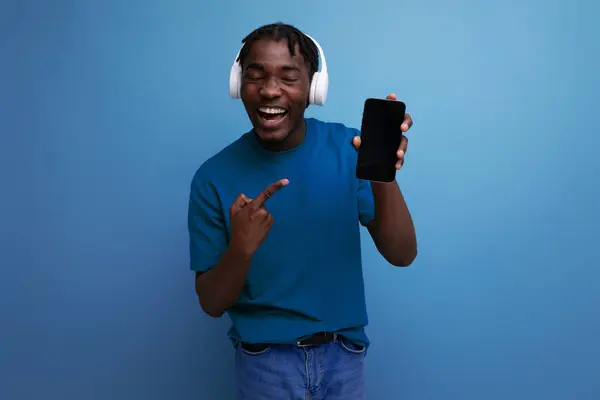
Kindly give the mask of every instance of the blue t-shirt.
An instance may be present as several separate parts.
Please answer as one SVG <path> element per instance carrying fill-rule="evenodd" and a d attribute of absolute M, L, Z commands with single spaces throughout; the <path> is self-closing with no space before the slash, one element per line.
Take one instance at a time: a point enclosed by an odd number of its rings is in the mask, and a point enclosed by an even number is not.
<path fill-rule="evenodd" d="M 350 140 L 360 132 L 337 123 L 328 123 L 307 117 L 305 138 L 300 145 L 287 151 L 273 152 L 262 148 L 251 130 L 202 164 L 192 180 L 188 220 L 190 236 L 191 270 L 207 271 L 216 265 L 227 248 L 231 235 L 229 208 L 240 192 L 252 199 L 269 185 L 285 177 L 290 182 L 266 202 L 266 209 L 274 216 L 274 224 L 261 246 L 253 256 L 243 291 L 237 303 L 227 311 L 233 323 L 229 335 L 235 345 L 241 341 L 252 343 L 295 343 L 301 338 L 317 332 L 339 332 L 360 345 L 370 344 L 364 330 L 368 322 L 365 300 L 361 257 L 360 224 L 365 225 L 374 218 L 374 203 L 370 182 L 357 179 L 355 173 L 357 154 Z"/>

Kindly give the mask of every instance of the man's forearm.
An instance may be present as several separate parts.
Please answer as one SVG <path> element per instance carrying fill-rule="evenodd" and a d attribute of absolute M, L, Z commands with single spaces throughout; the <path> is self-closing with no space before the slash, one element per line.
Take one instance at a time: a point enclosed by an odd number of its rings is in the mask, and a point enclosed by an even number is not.
<path fill-rule="evenodd" d="M 200 305 L 205 312 L 211 316 L 217 318 L 224 314 L 226 310 L 234 304 L 238 299 L 244 285 L 245 279 L 251 263 L 251 257 L 245 255 L 230 246 L 226 251 L 217 265 L 212 269 L 197 276 L 195 286 L 196 292 L 199 298 Z"/>
<path fill-rule="evenodd" d="M 408 266 L 413 262 L 417 254 L 417 246 L 415 228 L 408 208 L 397 182 L 383 183 L 373 182 L 371 183 L 375 204 L 375 216 L 374 225 L 369 230 L 379 251 L 387 261 L 396 266 Z"/>

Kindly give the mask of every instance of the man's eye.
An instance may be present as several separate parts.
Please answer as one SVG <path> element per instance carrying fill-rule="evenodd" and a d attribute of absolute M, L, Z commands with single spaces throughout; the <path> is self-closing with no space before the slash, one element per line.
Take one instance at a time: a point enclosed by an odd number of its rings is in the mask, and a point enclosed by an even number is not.
<path fill-rule="evenodd" d="M 263 72 L 255 69 L 249 69 L 244 74 L 247 79 L 251 80 L 255 80 L 262 79 L 264 74 Z"/>

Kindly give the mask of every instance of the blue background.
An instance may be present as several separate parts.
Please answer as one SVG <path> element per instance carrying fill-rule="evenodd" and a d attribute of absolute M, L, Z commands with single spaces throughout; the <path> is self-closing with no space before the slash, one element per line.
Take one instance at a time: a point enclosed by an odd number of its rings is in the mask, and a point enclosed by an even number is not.
<path fill-rule="evenodd" d="M 359 127 L 364 98 L 396 92 L 414 117 L 406 163 L 398 177 L 417 225 L 420 255 L 410 269 L 388 267 L 366 235 L 362 238 L 372 345 L 367 361 L 368 389 L 370 399 L 570 399 L 587 400 L 600 398 L 600 305 L 598 243 L 600 179 L 597 107 L 600 103 L 598 7 L 591 2 L 525 1 L 332 1 L 284 2 L 118 1 L 3 1 L 0 6 L 0 275 L 0 399 L 232 399 L 233 352 L 226 337 L 229 319 L 212 320 L 202 314 L 194 293 L 193 276 L 188 267 L 186 217 L 189 183 L 197 166 L 250 127 L 241 103 L 228 97 L 228 71 L 243 37 L 258 25 L 279 20 L 292 23 L 318 39 L 325 51 L 330 73 L 330 94 L 325 108 L 310 107 L 308 115 Z"/>

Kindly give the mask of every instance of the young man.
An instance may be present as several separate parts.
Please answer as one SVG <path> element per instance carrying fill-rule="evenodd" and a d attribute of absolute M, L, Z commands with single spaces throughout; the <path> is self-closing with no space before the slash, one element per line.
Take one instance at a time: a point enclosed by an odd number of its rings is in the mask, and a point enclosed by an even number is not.
<path fill-rule="evenodd" d="M 304 113 L 309 103 L 311 79 L 318 70 L 318 50 L 313 41 L 293 26 L 274 24 L 259 28 L 244 39 L 239 59 L 242 69 L 240 97 L 254 128 L 202 164 L 193 178 L 189 206 L 191 269 L 196 271 L 196 290 L 202 310 L 216 318 L 227 312 L 233 322 L 229 335 L 236 349 L 236 378 L 239 399 L 304 399 L 351 400 L 364 398 L 363 360 L 369 341 L 364 331 L 367 321 L 361 260 L 359 223 L 367 227 L 380 253 L 394 266 L 408 266 L 417 256 L 415 229 L 397 182 L 386 184 L 357 180 L 355 170 L 360 141 L 358 131 L 337 123 L 328 123 L 305 117 Z M 397 170 L 402 166 L 407 143 L 404 136 L 398 154 Z M 407 114 L 397 134 L 408 131 L 413 122 Z"/>

